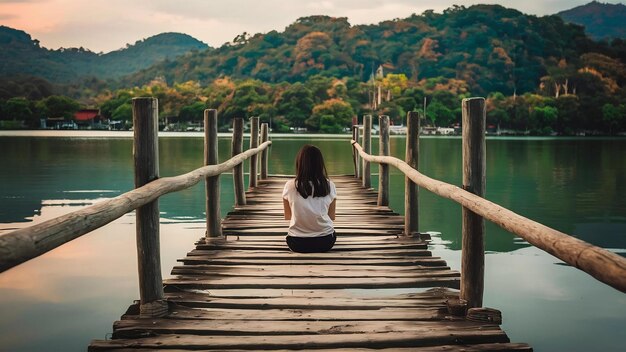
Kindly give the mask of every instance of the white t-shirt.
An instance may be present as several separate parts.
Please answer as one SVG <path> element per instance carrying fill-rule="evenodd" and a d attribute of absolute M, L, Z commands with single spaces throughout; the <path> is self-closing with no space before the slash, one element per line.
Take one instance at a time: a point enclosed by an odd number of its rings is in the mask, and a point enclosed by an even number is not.
<path fill-rule="evenodd" d="M 295 179 L 288 181 L 285 185 L 282 195 L 283 199 L 288 200 L 292 215 L 289 226 L 288 235 L 298 237 L 317 237 L 332 234 L 334 231 L 333 223 L 328 214 L 329 206 L 336 197 L 336 188 L 334 183 L 329 180 L 330 190 L 329 194 L 324 197 L 318 197 L 308 196 L 306 199 L 301 196 L 295 188 Z"/>

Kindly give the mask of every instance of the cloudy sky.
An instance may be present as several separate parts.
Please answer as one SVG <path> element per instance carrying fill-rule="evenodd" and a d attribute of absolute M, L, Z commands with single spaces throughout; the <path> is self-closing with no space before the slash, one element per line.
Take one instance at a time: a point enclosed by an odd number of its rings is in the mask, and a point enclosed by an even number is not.
<path fill-rule="evenodd" d="M 430 9 L 440 12 L 454 4 L 469 6 L 481 1 L 471 0 L 292 0 L 188 0 L 180 1 L 150 0 L 0 0 L 0 24 L 25 31 L 40 41 L 42 46 L 55 49 L 61 47 L 84 47 L 96 52 L 116 50 L 136 41 L 163 32 L 179 32 L 186 33 L 212 46 L 218 46 L 233 39 L 236 35 L 245 32 L 252 33 L 265 32 L 275 29 L 281 31 L 299 17 L 320 14 L 348 18 L 351 24 L 376 23 L 386 19 L 401 18 Z M 488 3 L 496 3 L 531 14 L 540 15 L 550 14 L 584 4 L 591 0 L 484 0 Z M 624 1 L 604 0 L 602 2 L 619 3 Z"/>

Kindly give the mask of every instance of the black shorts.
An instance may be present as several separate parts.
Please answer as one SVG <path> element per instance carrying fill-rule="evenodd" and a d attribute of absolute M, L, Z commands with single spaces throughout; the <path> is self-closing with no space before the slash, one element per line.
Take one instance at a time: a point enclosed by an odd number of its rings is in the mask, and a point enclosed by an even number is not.
<path fill-rule="evenodd" d="M 336 239 L 336 233 L 318 237 L 304 237 L 286 236 L 286 240 L 287 244 L 291 251 L 301 253 L 317 253 L 326 252 L 330 250 L 335 243 Z"/>

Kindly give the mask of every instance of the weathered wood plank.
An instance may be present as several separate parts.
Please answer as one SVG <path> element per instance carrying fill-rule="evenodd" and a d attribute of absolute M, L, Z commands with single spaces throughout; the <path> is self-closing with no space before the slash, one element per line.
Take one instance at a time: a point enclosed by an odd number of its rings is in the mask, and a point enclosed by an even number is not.
<path fill-rule="evenodd" d="M 200 250 L 223 250 L 227 249 L 234 250 L 232 249 L 243 250 L 278 250 L 283 251 L 287 249 L 285 241 L 281 243 L 270 244 L 256 243 L 243 243 L 239 244 L 235 243 L 221 244 L 216 245 L 212 244 L 199 244 L 195 247 Z M 380 248 L 380 244 L 355 244 L 351 245 L 339 244 L 333 247 L 333 252 L 353 251 L 362 251 L 375 250 Z M 418 244 L 390 244 L 385 246 L 386 250 L 406 249 L 404 250 L 413 249 L 427 249 L 427 244 L 416 243 Z"/>
<path fill-rule="evenodd" d="M 373 290 L 360 295 L 355 295 L 354 291 L 341 289 L 278 289 L 272 288 L 250 289 L 217 289 L 205 290 L 201 289 L 191 290 L 174 286 L 167 286 L 164 288 L 166 293 L 175 294 L 201 294 L 213 298 L 235 298 L 244 299 L 288 297 L 319 298 L 338 298 L 342 299 L 355 298 L 363 300 L 376 299 L 385 299 L 389 300 L 402 299 L 446 299 L 451 297 L 458 298 L 459 291 L 440 287 L 421 290 L 412 290 L 408 293 L 394 294 L 383 290 L 379 291 Z"/>
<path fill-rule="evenodd" d="M 248 250 L 226 249 L 218 251 L 212 250 L 193 250 L 188 253 L 188 257 L 192 257 L 197 256 L 214 259 L 239 259 L 243 260 L 250 259 L 282 259 L 291 261 L 295 261 L 299 260 L 304 261 L 320 259 L 350 259 L 354 260 L 379 259 L 411 259 L 419 257 L 431 257 L 431 252 L 427 250 L 380 250 L 358 251 L 353 252 L 331 251 L 324 253 L 314 253 L 306 254 L 291 252 L 286 246 L 283 251 L 273 250 Z"/>
<path fill-rule="evenodd" d="M 238 336 L 234 338 L 227 336 L 169 335 L 136 339 L 100 340 L 94 341 L 90 347 L 90 352 L 114 347 L 139 347 L 154 348 L 181 347 L 201 349 L 253 349 L 260 350 L 286 348 L 302 349 L 323 348 L 341 348 L 364 347 L 370 348 L 409 347 L 431 346 L 439 344 L 462 343 L 509 342 L 507 336 L 500 330 L 483 330 L 467 332 L 463 331 L 456 333 L 433 331 L 426 335 L 423 331 L 387 332 L 381 333 L 373 332 L 346 334 L 321 334 L 290 336 Z"/>
<path fill-rule="evenodd" d="M 219 308 L 229 308 L 250 309 L 254 307 L 263 307 L 263 309 L 337 309 L 341 310 L 350 309 L 378 309 L 400 307 L 417 307 L 440 308 L 445 304 L 446 296 L 431 296 L 427 295 L 417 296 L 367 297 L 338 296 L 336 291 L 320 290 L 307 291 L 300 295 L 260 297 L 245 297 L 235 296 L 217 297 L 202 290 L 196 291 L 180 290 L 166 293 L 165 297 L 171 302 L 190 307 Z M 328 297 L 328 293 L 336 294 L 332 297 Z M 326 295 L 319 293 L 327 291 Z"/>
<path fill-rule="evenodd" d="M 520 343 L 492 343 L 490 344 L 475 344 L 469 345 L 465 344 L 455 345 L 448 345 L 421 347 L 397 348 L 385 348 L 379 349 L 359 348 L 316 349 L 315 352 L 468 352 L 491 351 L 496 351 L 500 352 L 533 351 L 529 345 Z M 140 352 L 153 351 L 152 349 L 136 348 L 128 349 L 124 348 L 118 349 L 116 347 L 115 351 L 120 352 Z M 291 350 L 281 349 L 279 350 L 271 350 L 275 352 L 285 352 L 302 351 L 300 350 Z M 191 350 L 173 349 L 168 349 L 169 352 L 182 352 Z M 230 349 L 229 352 L 241 352 L 250 350 L 240 350 Z"/>
<path fill-rule="evenodd" d="M 452 336 L 465 335 L 473 331 L 493 331 L 498 329 L 497 325 L 489 325 L 464 321 L 454 323 L 432 322 L 399 321 L 392 324 L 386 321 L 279 321 L 269 324 L 265 321 L 248 320 L 244 321 L 234 320 L 187 320 L 181 322 L 169 319 L 123 320 L 115 322 L 113 339 L 138 338 L 168 334 L 187 334 L 200 336 L 213 335 L 244 336 L 267 335 L 272 336 L 326 334 L 360 334 L 370 332 L 381 333 L 404 332 L 421 333 L 422 335 L 445 334 Z"/>
<path fill-rule="evenodd" d="M 441 276 L 410 278 L 388 278 L 384 277 L 346 278 L 321 278 L 307 277 L 303 278 L 299 277 L 283 278 L 272 277 L 258 278 L 247 278 L 243 281 L 241 278 L 223 277 L 217 277 L 209 279 L 204 279 L 196 277 L 182 278 L 173 278 L 164 280 L 165 285 L 185 286 L 193 288 L 252 288 L 256 287 L 301 289 L 306 288 L 316 289 L 335 288 L 360 288 L 365 289 L 388 288 L 409 288 L 442 287 L 459 288 L 459 284 L 460 278 L 456 275 L 449 277 Z"/>
<path fill-rule="evenodd" d="M 240 259 L 226 258 L 220 259 L 203 256 L 193 256 L 184 258 L 177 260 L 180 262 L 192 264 L 209 264 L 220 265 L 241 264 L 243 263 L 251 265 L 308 265 L 312 264 L 317 265 L 350 265 L 354 266 L 367 265 L 392 266 L 422 265 L 427 266 L 446 266 L 446 262 L 440 258 L 434 257 L 427 257 L 411 259 L 401 258 L 379 259 L 361 259 L 357 258 L 329 259 L 294 260 L 288 259 L 247 259 L 244 261 Z"/>

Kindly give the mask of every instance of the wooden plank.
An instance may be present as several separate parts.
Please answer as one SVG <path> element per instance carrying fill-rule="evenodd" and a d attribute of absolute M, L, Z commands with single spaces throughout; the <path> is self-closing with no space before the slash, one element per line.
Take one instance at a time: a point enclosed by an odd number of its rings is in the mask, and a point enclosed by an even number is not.
<path fill-rule="evenodd" d="M 452 323 L 440 322 L 429 322 L 399 321 L 392 324 L 386 321 L 277 321 L 270 324 L 262 320 L 248 320 L 244 321 L 234 320 L 187 320 L 181 322 L 169 319 L 123 320 L 115 322 L 113 339 L 138 338 L 168 334 L 187 334 L 200 336 L 213 335 L 243 336 L 270 335 L 278 336 L 293 335 L 330 334 L 334 335 L 343 334 L 361 334 L 365 332 L 387 333 L 402 332 L 421 333 L 422 335 L 447 334 L 454 336 L 465 335 L 474 331 L 495 331 L 499 330 L 497 325 L 489 325 L 464 321 Z"/>
<path fill-rule="evenodd" d="M 440 258 L 434 257 L 429 257 L 410 259 L 402 258 L 380 259 L 361 259 L 357 258 L 329 259 L 294 260 L 286 259 L 258 259 L 254 258 L 245 260 L 229 258 L 219 259 L 203 256 L 193 256 L 177 260 L 180 262 L 192 264 L 204 264 L 225 265 L 238 264 L 261 265 L 350 265 L 354 266 L 367 265 L 398 266 L 423 265 L 424 266 L 446 266 L 446 262 Z"/>
<path fill-rule="evenodd" d="M 447 288 L 440 287 L 421 290 L 411 290 L 411 292 L 398 294 L 383 290 L 367 290 L 355 292 L 354 290 L 346 289 L 278 289 L 274 288 L 236 289 L 214 289 L 208 290 L 198 289 L 190 290 L 173 286 L 166 286 L 165 289 L 166 294 L 178 295 L 184 295 L 193 294 L 204 295 L 211 298 L 235 298 L 244 299 L 288 297 L 313 298 L 337 298 L 341 299 L 356 298 L 362 300 L 376 299 L 397 300 L 406 299 L 429 300 L 434 300 L 451 298 L 458 298 L 458 291 Z"/>
<path fill-rule="evenodd" d="M 359 279 L 368 277 L 386 279 L 400 279 L 440 277 L 459 277 L 459 272 L 451 270 L 429 270 L 425 268 L 418 271 L 407 271 L 403 272 L 376 270 L 378 271 L 366 270 L 338 270 L 332 271 L 321 268 L 317 270 L 302 270 L 298 268 L 280 271 L 256 270 L 233 270 L 217 272 L 213 270 L 207 270 L 191 268 L 187 268 L 184 266 L 177 269 L 173 269 L 172 275 L 177 275 L 177 279 L 182 278 L 193 280 L 209 280 L 233 277 L 246 278 L 270 278 L 274 279 L 285 278 L 299 278 L 306 277 L 310 279 L 331 278 Z"/>
<path fill-rule="evenodd" d="M 297 266 L 289 265 L 277 265 L 265 267 L 256 265 L 247 265 L 243 263 L 236 265 L 205 265 L 207 264 L 174 266 L 172 273 L 174 275 L 178 275 L 179 270 L 193 270 L 206 271 L 218 273 L 240 273 L 244 274 L 249 273 L 263 273 L 270 275 L 287 271 L 292 271 L 299 274 L 310 273 L 321 273 L 346 272 L 350 274 L 357 273 L 379 274 L 386 273 L 405 273 L 410 274 L 415 272 L 430 271 L 450 270 L 450 268 L 445 266 L 434 267 L 430 266 L 421 266 L 417 265 L 411 266 L 386 266 L 364 265 L 357 266 L 343 265 L 311 265 L 307 262 Z"/>
<path fill-rule="evenodd" d="M 281 320 L 296 321 L 300 320 L 315 321 L 340 321 L 344 320 L 359 321 L 367 320 L 428 321 L 439 321 L 456 318 L 447 317 L 447 313 L 444 309 L 436 308 L 412 308 L 408 307 L 394 308 L 385 308 L 374 310 L 353 310 L 349 309 L 341 310 L 291 309 L 264 309 L 260 315 L 258 309 L 234 309 L 212 308 L 190 308 L 183 305 L 172 304 L 168 318 L 180 320 L 254 320 L 277 321 Z M 138 319 L 138 314 L 124 314 L 121 319 Z"/>
<path fill-rule="evenodd" d="M 514 352 L 522 351 L 527 352 L 533 351 L 529 345 L 521 343 L 491 343 L 489 344 L 472 344 L 446 345 L 422 347 L 396 348 L 384 348 L 380 349 L 360 348 L 354 348 L 346 349 L 342 348 L 330 349 L 316 349 L 315 352 L 414 352 L 468 352 L 491 351 L 505 352 L 509 351 Z M 117 349 L 116 347 L 115 351 L 120 352 L 140 352 L 153 351 L 152 349 L 136 348 L 123 348 Z M 302 351 L 300 350 L 290 350 L 280 349 L 278 350 L 271 350 L 275 352 L 285 352 Z M 173 349 L 168 349 L 168 352 L 182 352 L 191 350 Z M 229 352 L 241 352 L 250 350 L 240 350 L 230 349 Z"/>
<path fill-rule="evenodd" d="M 264 236 L 272 235 L 277 236 L 286 236 L 287 232 L 286 228 L 276 228 L 272 229 L 246 229 L 234 231 L 224 231 L 222 234 L 232 236 L 253 236 L 257 235 Z M 376 236 L 387 236 L 397 234 L 401 234 L 403 230 L 380 230 L 360 229 L 338 229 L 336 232 L 338 236 L 361 236 L 365 235 Z"/>
<path fill-rule="evenodd" d="M 245 243 L 237 244 L 239 243 L 217 244 L 218 245 L 210 244 L 199 244 L 195 247 L 200 250 L 224 250 L 228 249 L 247 250 L 284 250 L 287 248 L 284 240 L 280 242 L 267 244 L 261 243 Z M 347 251 L 362 251 L 375 250 L 381 248 L 380 244 L 356 244 L 352 245 L 340 244 L 334 245 L 332 251 L 336 252 Z M 414 244 L 389 244 L 383 247 L 388 250 L 397 249 L 426 249 L 428 245 L 420 243 Z"/>
<path fill-rule="evenodd" d="M 234 338 L 227 336 L 167 335 L 136 339 L 98 340 L 93 341 L 89 350 L 94 351 L 116 347 L 129 347 L 160 348 L 177 347 L 201 349 L 250 349 L 260 350 L 286 348 L 302 349 L 317 348 L 342 348 L 365 347 L 370 348 L 409 347 L 430 346 L 439 344 L 462 343 L 510 342 L 502 330 L 495 330 L 461 331 L 454 333 L 433 331 L 428 334 L 418 330 L 378 333 L 374 332 L 346 334 L 321 334 L 290 336 L 238 336 Z"/>
<path fill-rule="evenodd" d="M 195 249 L 189 252 L 187 256 L 204 256 L 214 258 L 227 258 L 231 259 L 238 258 L 244 259 L 249 258 L 267 259 L 282 258 L 293 260 L 330 259 L 352 258 L 361 259 L 375 259 L 387 257 L 399 257 L 404 258 L 425 257 L 429 257 L 433 254 L 427 250 L 407 249 L 409 250 L 397 249 L 383 249 L 353 252 L 331 251 L 323 253 L 298 253 L 292 252 L 287 247 L 283 251 L 261 250 L 248 250 L 226 249 L 218 251 L 210 250 L 201 250 Z"/>
<path fill-rule="evenodd" d="M 211 297 L 202 292 L 179 291 L 165 294 L 168 301 L 189 307 L 202 308 L 247 309 L 305 309 L 328 310 L 343 310 L 347 309 L 358 310 L 377 310 L 385 308 L 399 308 L 403 307 L 439 309 L 445 308 L 445 298 L 441 297 L 411 298 L 382 299 L 372 298 L 365 299 L 361 297 L 275 297 L 253 298 L 227 298 Z"/>
<path fill-rule="evenodd" d="M 163 281 L 167 285 L 185 286 L 193 288 L 253 288 L 257 287 L 302 289 L 305 288 L 317 289 L 336 288 L 360 288 L 364 289 L 381 288 L 407 288 L 442 287 L 459 288 L 459 278 L 455 275 L 450 277 L 440 276 L 409 278 L 388 278 L 384 277 L 346 278 L 317 278 L 305 277 L 277 278 L 273 277 L 257 278 L 247 278 L 243 281 L 241 278 L 223 277 L 216 277 L 208 279 L 204 279 L 196 277 L 184 278 L 172 278 Z"/>

